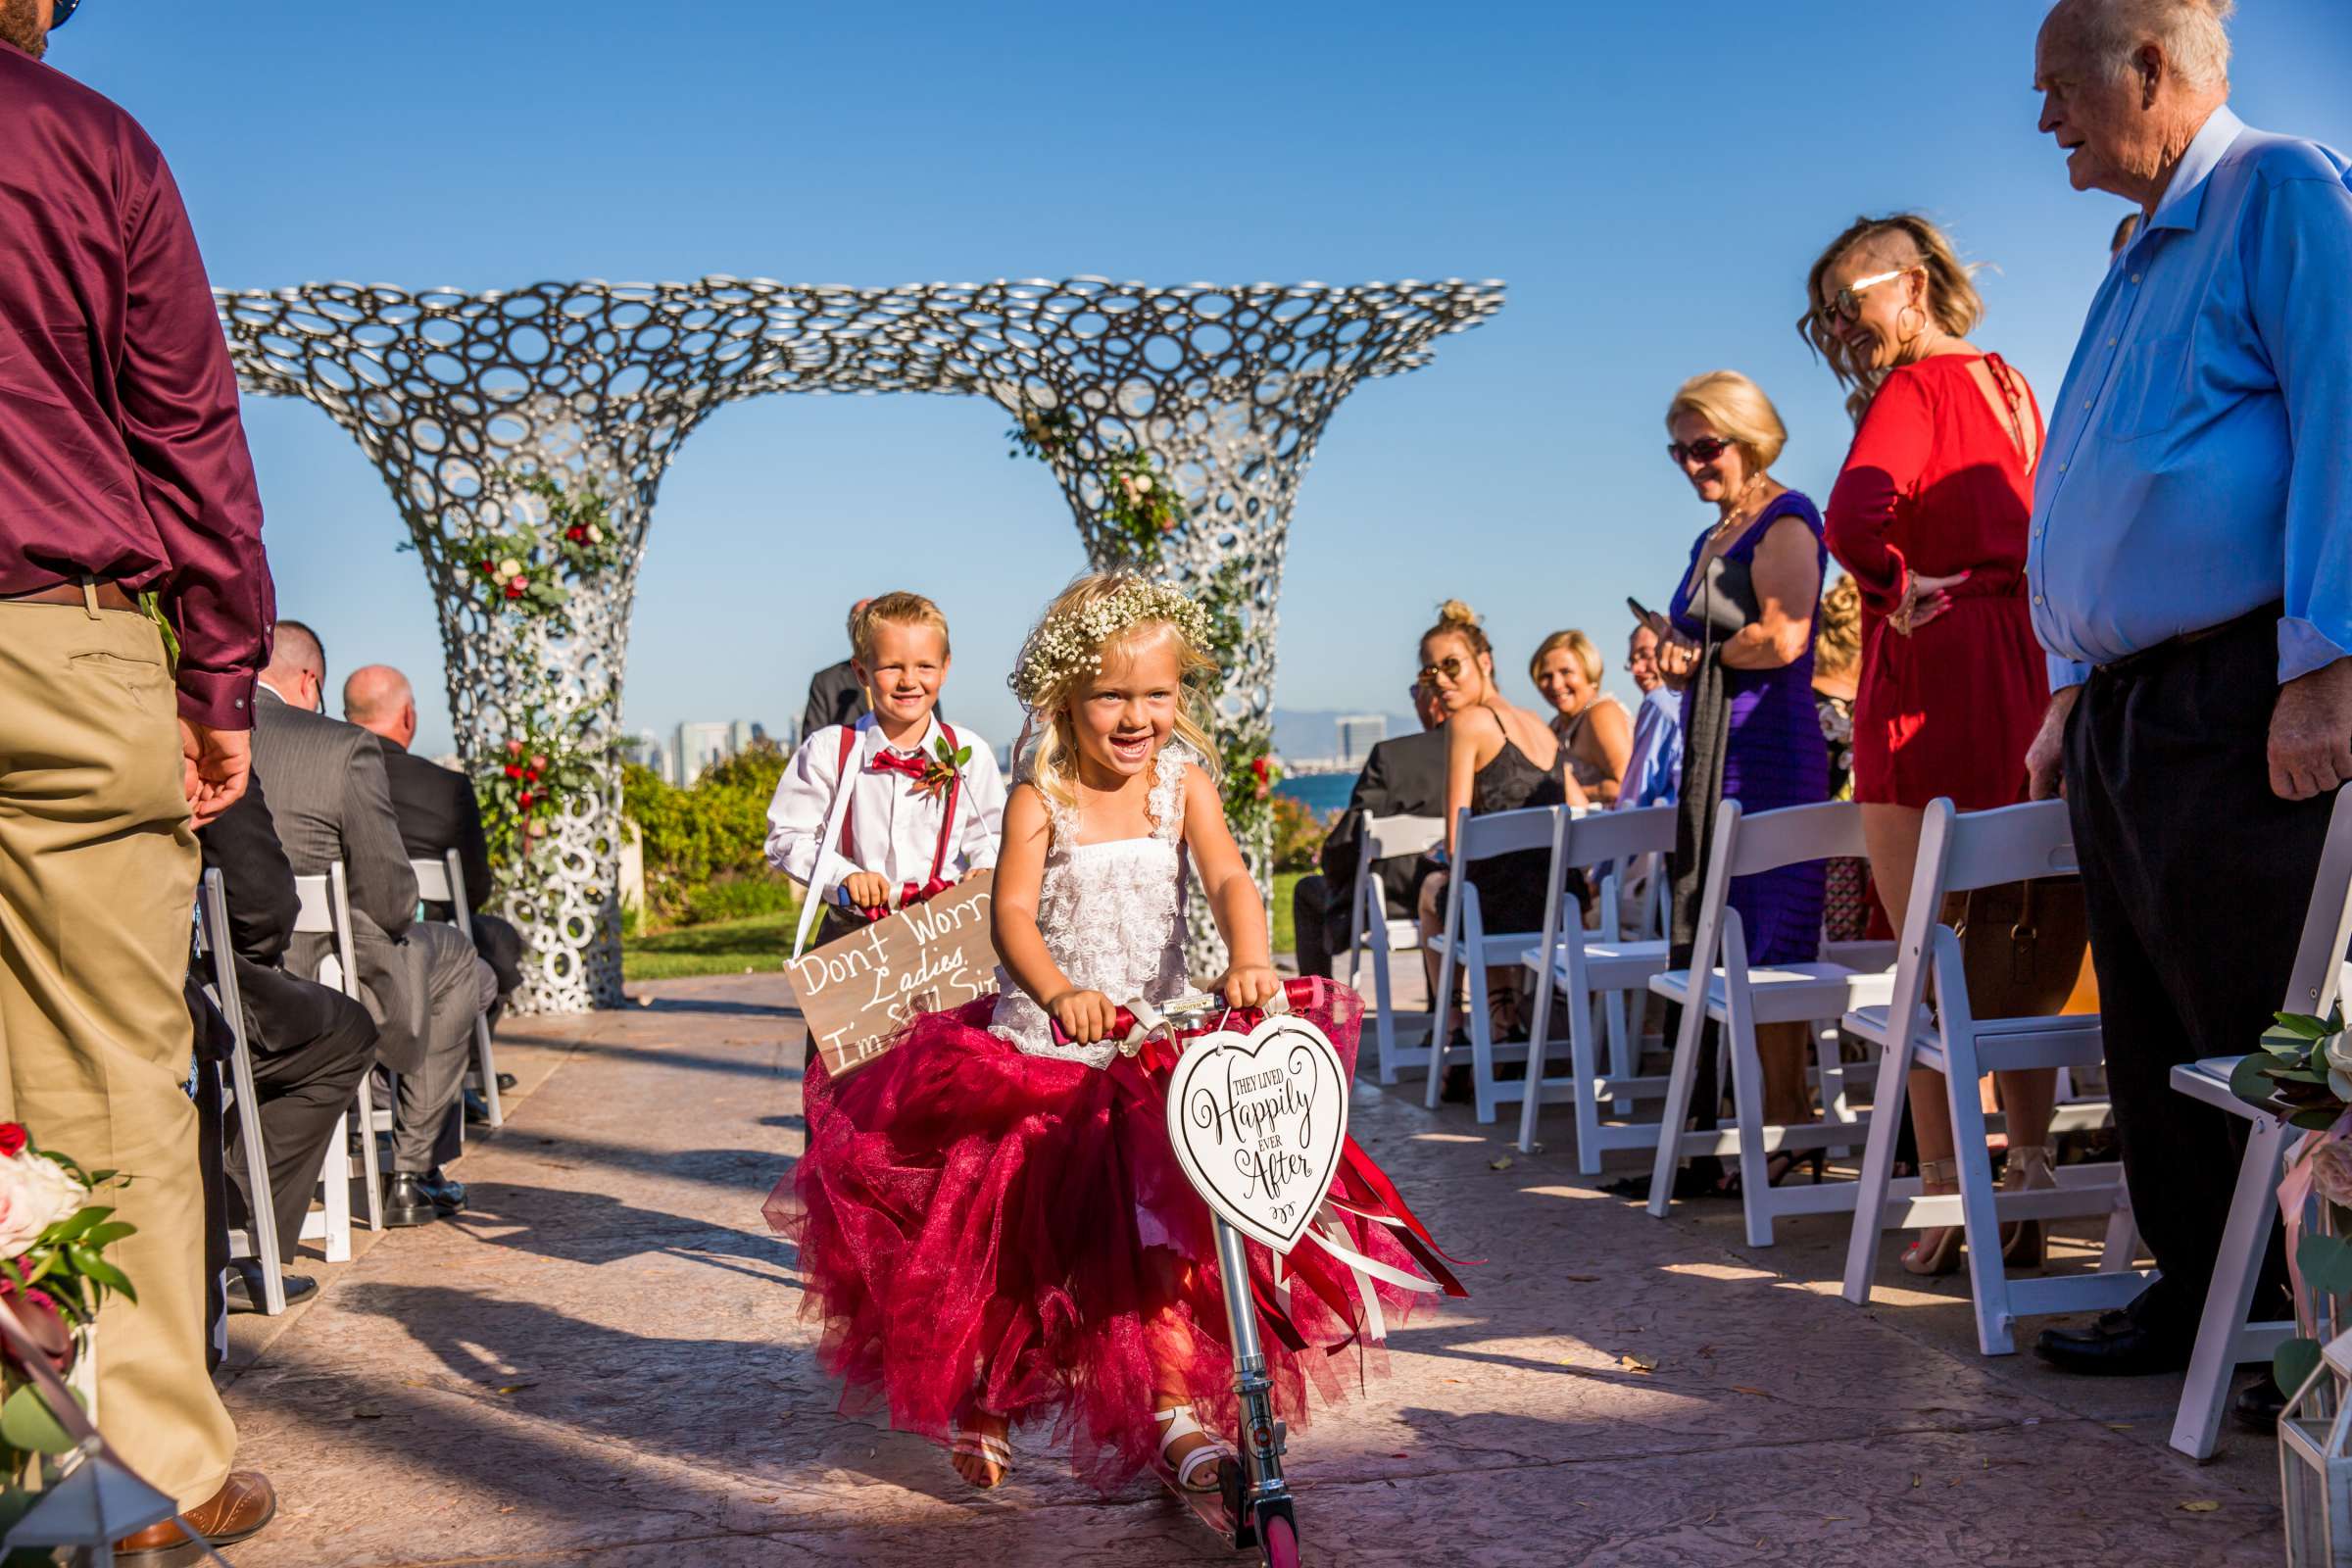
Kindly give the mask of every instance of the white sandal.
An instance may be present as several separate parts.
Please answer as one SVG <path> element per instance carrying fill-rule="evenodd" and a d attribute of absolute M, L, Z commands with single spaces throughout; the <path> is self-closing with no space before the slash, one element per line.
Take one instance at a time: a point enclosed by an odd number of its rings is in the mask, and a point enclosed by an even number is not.
<path fill-rule="evenodd" d="M 1001 1484 L 1010 1473 L 1012 1453 L 1007 1437 L 969 1431 L 958 1426 L 952 1428 L 951 1456 L 977 1457 L 998 1468 L 997 1481 L 969 1483 L 986 1490 Z"/>
<path fill-rule="evenodd" d="M 1158 1454 L 1163 1465 L 1172 1468 L 1178 1490 L 1190 1493 L 1212 1493 L 1221 1490 L 1221 1482 L 1213 1481 L 1207 1486 L 1194 1486 L 1194 1478 L 1203 1467 L 1211 1467 L 1233 1458 L 1233 1454 L 1197 1422 L 1193 1406 L 1186 1404 L 1155 1411 L 1154 1420 L 1162 1425 Z M 1169 1450 L 1185 1439 L 1195 1436 L 1209 1440 L 1193 1448 L 1179 1461 L 1169 1459 Z"/>

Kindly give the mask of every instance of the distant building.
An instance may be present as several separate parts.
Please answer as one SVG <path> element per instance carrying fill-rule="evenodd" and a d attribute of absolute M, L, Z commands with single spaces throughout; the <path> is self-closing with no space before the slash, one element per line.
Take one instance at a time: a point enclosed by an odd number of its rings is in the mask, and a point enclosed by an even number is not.
<path fill-rule="evenodd" d="M 1387 719 L 1385 714 L 1341 715 L 1337 721 L 1338 743 L 1338 761 L 1344 770 L 1360 770 L 1369 758 L 1372 749 L 1387 738 Z"/>
<path fill-rule="evenodd" d="M 762 732 L 760 725 L 739 718 L 728 725 L 728 757 L 739 756 L 748 751 Z"/>
<path fill-rule="evenodd" d="M 724 721 L 686 721 L 676 725 L 674 742 L 675 783 L 682 787 L 690 787 L 711 766 L 734 755 L 731 724 Z"/>

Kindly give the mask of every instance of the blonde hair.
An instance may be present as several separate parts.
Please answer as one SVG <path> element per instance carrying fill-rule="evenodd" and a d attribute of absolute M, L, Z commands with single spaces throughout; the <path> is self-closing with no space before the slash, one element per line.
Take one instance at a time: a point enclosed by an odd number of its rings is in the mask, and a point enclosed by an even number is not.
<path fill-rule="evenodd" d="M 1838 676 L 1853 666 L 1860 659 L 1862 603 L 1858 586 L 1852 576 L 1842 573 L 1824 591 L 1820 604 L 1815 659 L 1816 673 Z"/>
<path fill-rule="evenodd" d="M 1752 379 L 1735 370 L 1720 369 L 1693 376 L 1682 384 L 1670 402 L 1665 418 L 1670 434 L 1674 420 L 1686 414 L 1696 414 L 1724 437 L 1740 446 L 1757 474 L 1767 470 L 1783 452 L 1787 439 L 1786 427 L 1773 403 Z"/>
<path fill-rule="evenodd" d="M 2170 68 L 2188 87 L 2227 91 L 2231 49 L 2227 26 L 2235 10 L 2235 0 L 2074 0 L 2063 6 L 2076 38 L 2094 60 L 2120 78 L 2134 70 L 2133 54 L 2145 43 L 2158 43 Z"/>
<path fill-rule="evenodd" d="M 1588 682 L 1597 690 L 1604 675 L 1604 662 L 1597 648 L 1582 630 L 1572 628 L 1552 632 L 1540 644 L 1529 663 L 1530 680 L 1540 679 L 1543 665 L 1551 654 L 1563 648 L 1570 650 L 1586 675 Z"/>
<path fill-rule="evenodd" d="M 1075 807 L 1078 749 L 1071 706 L 1114 660 L 1153 633 L 1165 633 L 1176 645 L 1180 686 L 1173 737 L 1196 750 L 1213 777 L 1220 772 L 1214 740 L 1212 704 L 1219 667 L 1203 645 L 1206 615 L 1176 590 L 1129 573 L 1095 572 L 1080 575 L 1050 603 L 1028 636 L 1010 681 L 1030 711 L 1035 739 L 1015 761 L 1015 780 L 1026 779 L 1054 803 Z"/>
<path fill-rule="evenodd" d="M 1821 301 L 1825 274 L 1855 250 L 1867 250 L 1890 268 L 1923 269 L 1928 280 L 1924 314 L 1945 334 L 1965 338 L 1984 318 L 1984 301 L 1973 281 L 1974 267 L 1962 262 L 1948 238 L 1929 218 L 1908 212 L 1874 218 L 1860 217 L 1830 243 L 1811 267 L 1806 281 L 1806 310 L 1796 323 L 1800 335 L 1829 367 L 1840 385 L 1849 389 L 1846 410 L 1858 425 L 1887 372 L 1856 363 Z"/>
<path fill-rule="evenodd" d="M 874 598 L 853 615 L 850 630 L 854 650 L 858 662 L 871 664 L 877 626 L 882 623 L 912 626 L 928 626 L 937 630 L 942 640 L 943 654 L 952 654 L 948 621 L 934 602 L 921 595 L 908 592 L 891 592 Z"/>

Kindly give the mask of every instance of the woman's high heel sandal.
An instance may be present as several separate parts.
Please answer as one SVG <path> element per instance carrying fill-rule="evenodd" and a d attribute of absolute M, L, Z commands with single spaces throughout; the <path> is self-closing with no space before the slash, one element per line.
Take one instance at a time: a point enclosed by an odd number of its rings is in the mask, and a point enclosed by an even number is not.
<path fill-rule="evenodd" d="M 1220 1467 L 1233 1455 L 1197 1422 L 1193 1405 L 1185 1404 L 1155 1411 L 1154 1418 L 1161 1426 L 1159 1453 L 1162 1464 L 1172 1472 L 1178 1490 L 1190 1493 L 1213 1494 L 1221 1489 Z M 1170 1453 L 1178 1445 L 1193 1437 L 1202 1440 L 1178 1458 Z"/>
<path fill-rule="evenodd" d="M 1926 1229 L 1901 1256 L 1902 1268 L 1917 1277 L 1948 1275 L 1958 1269 L 1964 1232 L 1960 1226 Z M 1922 1195 L 1947 1196 L 1957 1192 L 1957 1165 L 1954 1159 L 1922 1160 L 1921 1165 Z"/>
<path fill-rule="evenodd" d="M 2055 1189 L 2055 1148 L 2047 1145 L 2037 1148 L 2012 1148 L 2008 1153 L 2000 1190 L 2005 1193 Z M 2045 1264 L 2047 1236 L 2044 1224 L 2038 1220 L 2022 1220 L 2002 1227 L 2002 1253 L 2006 1264 L 2037 1269 Z"/>
<path fill-rule="evenodd" d="M 995 1469 L 994 1479 L 964 1478 L 972 1485 L 983 1490 L 994 1489 L 1010 1473 L 1012 1452 L 1006 1436 L 975 1432 L 956 1426 L 951 1429 L 951 1456 L 976 1458 Z"/>

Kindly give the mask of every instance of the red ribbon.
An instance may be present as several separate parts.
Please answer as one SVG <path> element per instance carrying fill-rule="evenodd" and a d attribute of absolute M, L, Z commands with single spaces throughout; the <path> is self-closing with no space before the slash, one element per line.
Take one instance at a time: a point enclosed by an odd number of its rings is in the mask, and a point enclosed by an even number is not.
<path fill-rule="evenodd" d="M 929 765 L 922 757 L 884 750 L 876 754 L 865 765 L 868 773 L 891 772 L 899 773 L 918 782 L 922 781 L 927 774 Z"/>

